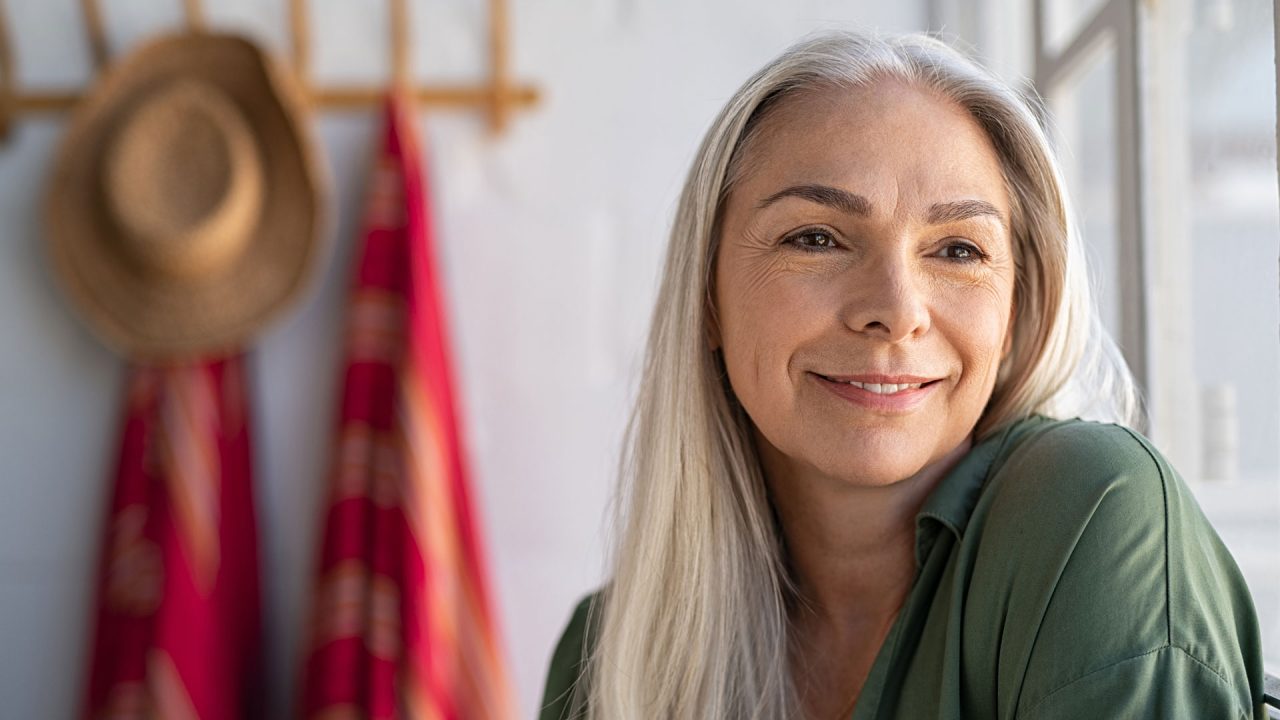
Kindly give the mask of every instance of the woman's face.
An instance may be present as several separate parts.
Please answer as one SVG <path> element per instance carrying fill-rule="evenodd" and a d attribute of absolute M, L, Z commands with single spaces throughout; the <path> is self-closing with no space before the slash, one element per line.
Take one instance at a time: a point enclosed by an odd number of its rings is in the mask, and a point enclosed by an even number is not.
<path fill-rule="evenodd" d="M 753 421 L 766 460 L 864 485 L 886 485 L 909 477 L 945 457 L 967 439 L 991 395 L 998 367 L 1010 341 L 1015 267 L 1009 227 L 1010 203 L 995 150 L 981 128 L 962 108 L 922 90 L 887 81 L 864 88 L 797 95 L 787 99 L 762 123 L 757 143 L 748 150 L 746 171 L 725 201 L 716 260 L 714 344 L 722 347 L 731 387 Z"/>

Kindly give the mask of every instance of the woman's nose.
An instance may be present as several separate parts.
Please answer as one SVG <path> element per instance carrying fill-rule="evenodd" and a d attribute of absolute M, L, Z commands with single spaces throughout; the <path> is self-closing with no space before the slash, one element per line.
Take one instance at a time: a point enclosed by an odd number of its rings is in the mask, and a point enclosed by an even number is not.
<path fill-rule="evenodd" d="M 929 328 L 930 321 L 927 288 L 923 279 L 914 272 L 909 258 L 885 258 L 877 262 L 869 263 L 858 270 L 851 280 L 851 286 L 843 312 L 845 324 L 853 331 L 894 343 L 925 334 Z"/>

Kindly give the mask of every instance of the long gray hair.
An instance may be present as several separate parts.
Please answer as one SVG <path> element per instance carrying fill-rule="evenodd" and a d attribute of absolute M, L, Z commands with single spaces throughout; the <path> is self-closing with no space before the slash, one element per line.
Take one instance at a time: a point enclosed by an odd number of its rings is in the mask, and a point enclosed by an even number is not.
<path fill-rule="evenodd" d="M 705 341 L 714 313 L 709 287 L 718 240 L 717 220 L 726 194 L 743 172 L 745 150 L 764 116 L 795 92 L 849 89 L 889 77 L 931 90 L 965 108 L 989 136 L 998 155 L 1012 203 L 1011 224 L 1016 260 L 1016 313 L 1011 351 L 1001 367 L 989 402 L 974 431 L 977 439 L 1034 412 L 1057 417 L 1080 415 L 1130 424 L 1138 422 L 1138 401 L 1131 375 L 1101 323 L 1090 293 L 1084 255 L 1051 148 L 1028 101 L 988 72 L 940 41 L 924 35 L 883 37 L 854 32 L 826 32 L 804 38 L 754 75 L 732 97 L 703 139 L 680 198 L 648 341 L 646 361 L 619 474 L 611 580 L 597 618 L 599 635 L 578 690 L 585 691 L 593 718 L 785 718 L 797 703 L 788 668 L 788 606 L 794 594 L 746 415 L 731 397 L 721 358 Z"/>

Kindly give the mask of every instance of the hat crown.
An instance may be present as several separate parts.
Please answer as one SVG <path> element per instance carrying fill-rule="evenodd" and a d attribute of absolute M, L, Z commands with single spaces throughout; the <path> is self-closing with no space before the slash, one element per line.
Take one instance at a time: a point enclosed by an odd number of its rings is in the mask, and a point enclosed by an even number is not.
<path fill-rule="evenodd" d="M 120 230 L 118 241 L 141 271 L 180 280 L 219 273 L 243 253 L 262 209 L 264 171 L 253 131 L 232 98 L 211 84 L 191 79 L 172 80 L 146 94 L 122 120 L 107 144 L 101 180 L 108 212 Z"/>

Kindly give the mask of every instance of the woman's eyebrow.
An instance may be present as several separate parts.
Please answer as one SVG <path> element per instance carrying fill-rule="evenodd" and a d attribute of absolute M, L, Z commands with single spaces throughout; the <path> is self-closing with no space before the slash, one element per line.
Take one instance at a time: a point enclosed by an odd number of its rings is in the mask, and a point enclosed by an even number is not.
<path fill-rule="evenodd" d="M 758 202 L 757 209 L 763 209 L 785 197 L 795 197 L 833 208 L 845 214 L 867 217 L 872 214 L 872 204 L 866 197 L 835 187 L 817 184 L 805 184 L 787 187 Z M 991 217 L 1004 226 L 1005 220 L 1002 214 L 992 203 L 982 200 L 969 199 L 936 203 L 931 206 L 926 217 L 928 223 L 935 225 L 956 222 L 978 217 Z"/>
<path fill-rule="evenodd" d="M 871 212 L 871 202 L 864 197 L 835 187 L 813 184 L 789 186 L 757 203 L 757 209 L 762 209 L 785 197 L 796 197 L 833 208 L 849 215 L 869 216 Z"/>
<path fill-rule="evenodd" d="M 973 218 L 988 216 L 998 221 L 1001 225 L 1005 225 L 1004 217 L 994 205 L 986 201 L 969 199 L 948 202 L 936 203 L 931 206 L 926 219 L 930 224 L 937 225 L 961 221 Z"/>

